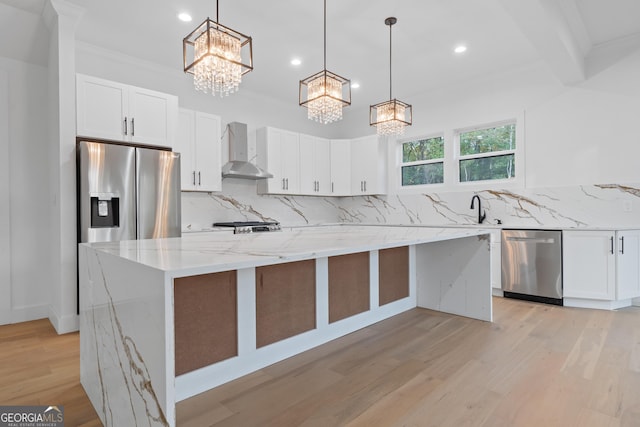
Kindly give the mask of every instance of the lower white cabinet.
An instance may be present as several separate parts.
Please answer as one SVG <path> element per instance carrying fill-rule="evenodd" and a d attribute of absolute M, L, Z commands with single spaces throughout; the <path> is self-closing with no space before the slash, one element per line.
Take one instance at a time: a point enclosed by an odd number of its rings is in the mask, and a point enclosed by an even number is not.
<path fill-rule="evenodd" d="M 628 231 L 619 231 L 616 233 L 617 245 L 616 261 L 617 283 L 617 299 L 620 300 L 634 298 L 640 296 L 640 230 L 630 230 Z"/>
<path fill-rule="evenodd" d="M 181 108 L 179 114 L 178 137 L 173 150 L 181 154 L 181 185 L 183 191 L 196 191 L 213 192 L 222 190 L 221 163 L 221 117 L 214 115 Z"/>
<path fill-rule="evenodd" d="M 610 301 L 631 299 L 640 296 L 640 230 L 610 231 L 571 231 L 563 231 L 563 293 L 565 298 L 574 298 Z"/>

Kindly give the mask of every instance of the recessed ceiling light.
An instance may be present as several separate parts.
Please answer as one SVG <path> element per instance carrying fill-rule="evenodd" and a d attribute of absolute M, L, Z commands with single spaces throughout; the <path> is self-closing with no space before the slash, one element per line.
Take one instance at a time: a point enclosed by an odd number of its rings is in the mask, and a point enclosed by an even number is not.
<path fill-rule="evenodd" d="M 352 89 L 356 89 L 360 88 L 360 84 L 357 82 L 353 82 L 351 85 Z"/>
<path fill-rule="evenodd" d="M 178 19 L 179 19 L 184 22 L 191 22 L 192 20 L 192 16 L 187 13 L 183 13 L 185 12 L 178 14 Z"/>
<path fill-rule="evenodd" d="M 295 58 L 290 61 L 291 65 L 297 66 L 302 64 L 300 63 L 302 62 L 299 58 Z"/>
<path fill-rule="evenodd" d="M 464 53 L 467 49 L 468 48 L 464 45 L 459 45 L 454 48 L 454 52 L 459 54 L 460 53 Z"/>

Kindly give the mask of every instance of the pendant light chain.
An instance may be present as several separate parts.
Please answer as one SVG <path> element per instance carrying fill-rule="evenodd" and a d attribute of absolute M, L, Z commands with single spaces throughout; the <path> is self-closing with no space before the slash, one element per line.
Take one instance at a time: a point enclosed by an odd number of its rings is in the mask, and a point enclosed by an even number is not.
<path fill-rule="evenodd" d="M 326 4 L 326 0 L 324 0 L 324 68 L 326 71 L 326 47 L 327 43 L 326 26 L 326 19 L 327 11 Z"/>
<path fill-rule="evenodd" d="M 393 99 L 392 96 L 392 28 L 393 24 L 392 22 L 389 26 L 389 31 L 390 33 L 389 37 L 390 41 L 389 46 L 389 65 L 390 87 L 390 91 L 389 100 Z"/>
<path fill-rule="evenodd" d="M 216 0 L 216 21 L 217 23 L 221 22 L 219 20 L 219 15 L 218 0 Z"/>

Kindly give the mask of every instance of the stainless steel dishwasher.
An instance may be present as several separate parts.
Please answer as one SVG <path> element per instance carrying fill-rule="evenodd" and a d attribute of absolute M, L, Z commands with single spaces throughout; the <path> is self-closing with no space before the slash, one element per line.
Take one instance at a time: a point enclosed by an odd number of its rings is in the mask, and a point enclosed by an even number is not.
<path fill-rule="evenodd" d="M 562 232 L 551 230 L 522 230 L 504 229 L 501 235 L 501 251 L 502 289 L 505 297 L 522 299 L 558 305 L 563 305 L 562 280 Z"/>

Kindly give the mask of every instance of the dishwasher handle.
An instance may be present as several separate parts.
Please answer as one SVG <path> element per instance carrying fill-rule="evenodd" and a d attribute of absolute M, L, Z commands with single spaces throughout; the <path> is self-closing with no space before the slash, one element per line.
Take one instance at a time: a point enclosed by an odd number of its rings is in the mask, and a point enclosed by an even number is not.
<path fill-rule="evenodd" d="M 524 237 L 514 236 L 513 236 L 506 237 L 506 240 L 509 241 L 529 243 L 535 243 L 554 244 L 555 242 L 555 238 L 547 237 L 548 238 L 538 237 Z"/>

